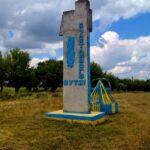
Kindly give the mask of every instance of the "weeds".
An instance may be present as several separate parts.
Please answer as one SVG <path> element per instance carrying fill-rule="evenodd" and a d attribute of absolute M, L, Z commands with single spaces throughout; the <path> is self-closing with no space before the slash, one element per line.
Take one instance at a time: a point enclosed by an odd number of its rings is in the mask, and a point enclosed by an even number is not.
<path fill-rule="evenodd" d="M 149 96 L 150 98 L 150 93 L 115 93 L 114 96 L 119 102 L 121 106 L 121 113 L 112 116 L 108 116 L 108 120 L 104 123 L 100 125 L 96 126 L 92 126 L 76 124 L 69 124 L 65 122 L 50 121 L 45 118 L 44 113 L 50 111 L 62 109 L 62 93 L 57 90 L 56 96 L 49 92 L 38 92 L 26 94 L 26 90 L 22 89 L 16 98 L 13 89 L 6 89 L 3 96 L 8 94 L 9 99 L 0 102 L 0 149 L 30 149 L 36 150 L 51 149 L 81 149 L 86 150 L 90 149 L 113 150 L 146 150 L 150 149 L 150 117 L 149 119 L 150 111 L 150 103 Z"/>

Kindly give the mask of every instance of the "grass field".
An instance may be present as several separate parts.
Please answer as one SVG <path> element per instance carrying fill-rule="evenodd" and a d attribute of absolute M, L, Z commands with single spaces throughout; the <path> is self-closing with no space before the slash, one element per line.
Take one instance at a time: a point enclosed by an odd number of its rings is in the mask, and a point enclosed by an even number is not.
<path fill-rule="evenodd" d="M 41 92 L 39 93 L 29 94 L 29 96 L 25 95 L 20 96 L 16 99 L 14 98 L 7 100 L 0 100 L 0 149 L 16 150 L 46 150 L 55 149 L 53 150 L 62 149 L 67 150 L 74 149 L 81 150 L 79 149 L 86 150 L 90 149 L 109 150 L 150 150 L 150 93 L 119 93 L 113 95 L 119 102 L 121 106 L 121 113 L 111 116 L 107 116 L 107 121 L 101 125 L 93 126 L 89 125 L 71 124 L 66 123 L 62 122 L 52 121 L 46 120 L 44 114 L 45 112 L 60 109 L 62 108 L 62 94 L 60 93 L 55 94 L 51 95 L 50 92 Z"/>

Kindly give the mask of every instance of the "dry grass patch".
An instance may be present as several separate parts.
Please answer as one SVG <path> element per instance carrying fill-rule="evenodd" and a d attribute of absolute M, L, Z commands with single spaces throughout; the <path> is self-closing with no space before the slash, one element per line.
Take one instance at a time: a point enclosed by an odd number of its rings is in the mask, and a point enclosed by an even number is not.
<path fill-rule="evenodd" d="M 150 93 L 126 93 L 114 94 L 114 96 L 119 102 L 121 106 L 121 113 L 115 115 L 109 116 L 107 121 L 103 124 L 97 126 L 93 126 L 74 124 L 70 124 L 62 122 L 52 121 L 46 120 L 44 114 L 45 112 L 60 109 L 62 108 L 62 97 L 52 96 L 48 93 L 44 93 L 44 95 L 39 93 L 37 97 L 32 95 L 32 99 L 23 99 L 4 101 L 0 101 L 0 149 L 12 149 L 16 150 L 25 149 L 29 150 L 60 149 L 87 149 L 118 150 L 122 149 L 125 150 L 136 150 L 141 149 L 146 150 L 150 149 L 150 98 Z"/>

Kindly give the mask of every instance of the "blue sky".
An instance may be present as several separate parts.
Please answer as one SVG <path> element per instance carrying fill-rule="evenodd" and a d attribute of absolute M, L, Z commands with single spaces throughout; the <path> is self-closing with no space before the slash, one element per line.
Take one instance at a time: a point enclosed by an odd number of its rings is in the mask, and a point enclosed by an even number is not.
<path fill-rule="evenodd" d="M 121 78 L 133 77 L 136 78 L 145 79 L 150 78 L 150 8 L 150 0 L 126 0 L 126 2 L 123 0 L 91 0 L 91 7 L 93 10 L 93 31 L 91 34 L 91 61 L 94 61 L 100 64 L 105 71 L 110 72 L 117 76 Z M 51 58 L 58 59 L 63 59 L 63 49 L 62 38 L 58 36 L 62 13 L 67 10 L 74 9 L 74 4 L 75 0 L 26 0 L 22 1 L 18 0 L 1 0 L 0 3 L 0 50 L 4 53 L 9 50 L 13 48 L 18 47 L 25 51 L 29 52 L 31 56 L 31 66 L 36 66 L 38 62 L 44 61 Z"/>
<path fill-rule="evenodd" d="M 145 13 L 143 14 L 139 14 L 131 18 L 127 19 L 120 19 L 119 21 L 112 23 L 110 27 L 103 31 L 99 31 L 100 21 L 98 20 L 94 21 L 93 24 L 93 30 L 94 30 L 91 34 L 91 44 L 92 46 L 98 44 L 99 37 L 103 34 L 108 31 L 113 31 L 119 34 L 120 38 L 123 39 L 135 39 L 141 36 L 149 36 L 150 34 L 150 13 Z M 60 48 L 56 53 L 56 57 L 50 57 L 56 59 L 62 56 L 63 54 L 63 49 Z M 47 57 L 47 54 L 40 55 L 34 54 L 36 55 L 32 55 L 32 57 L 44 58 Z M 99 32 L 96 31 L 98 30 Z"/>
<path fill-rule="evenodd" d="M 95 31 L 91 35 L 91 44 L 93 45 L 97 44 L 99 38 L 104 32 L 111 31 L 117 32 L 120 36 L 121 39 L 135 39 L 141 36 L 149 36 L 150 34 L 150 13 L 141 13 L 143 14 L 139 14 L 131 18 L 127 19 L 121 19 L 116 22 L 112 23 L 108 29 L 107 27 L 107 30 L 99 32 L 95 32 L 98 30 L 99 30 L 100 21 L 98 20 L 94 21 L 93 23 L 93 27 Z"/>
<path fill-rule="evenodd" d="M 132 18 L 128 19 L 121 19 L 117 22 L 112 24 L 110 28 L 108 29 L 114 31 L 118 33 L 122 39 L 133 39 L 137 38 L 141 36 L 146 36 L 150 35 L 150 13 L 145 13 L 143 14 L 139 14 L 136 16 Z"/>

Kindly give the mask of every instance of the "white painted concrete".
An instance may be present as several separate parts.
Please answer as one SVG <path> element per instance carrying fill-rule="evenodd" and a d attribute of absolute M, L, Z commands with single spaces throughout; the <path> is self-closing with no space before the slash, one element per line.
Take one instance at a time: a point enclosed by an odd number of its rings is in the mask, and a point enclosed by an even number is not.
<path fill-rule="evenodd" d="M 89 92 L 88 88 L 90 87 L 89 80 L 88 72 L 90 71 L 88 66 L 90 65 L 90 62 L 87 60 L 89 56 L 88 49 L 87 40 L 90 36 L 90 32 L 92 31 L 92 12 L 90 8 L 90 5 L 88 0 L 77 0 L 75 4 L 75 10 L 68 11 L 63 13 L 61 26 L 60 31 L 60 35 L 63 36 L 63 45 L 64 43 L 63 50 L 64 57 L 63 64 L 64 62 L 63 75 L 63 80 L 65 81 L 69 81 L 76 80 L 76 81 L 80 80 L 79 73 L 79 52 L 80 48 L 79 43 L 79 33 L 80 35 L 79 28 L 79 23 L 83 23 L 84 27 L 84 31 L 83 36 L 84 44 L 82 48 L 84 56 L 84 68 L 82 72 L 83 75 L 84 73 L 84 79 L 82 79 L 86 81 L 86 84 L 81 86 L 73 84 L 65 86 L 64 84 L 63 89 L 63 108 L 64 112 L 86 113 L 90 113 L 89 103 L 89 97 L 88 99 Z M 68 67 L 67 60 L 68 51 L 67 47 L 68 39 L 72 35 L 75 39 L 74 51 L 75 50 L 74 64 L 73 68 Z"/>

